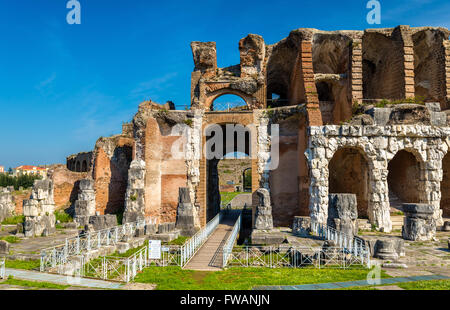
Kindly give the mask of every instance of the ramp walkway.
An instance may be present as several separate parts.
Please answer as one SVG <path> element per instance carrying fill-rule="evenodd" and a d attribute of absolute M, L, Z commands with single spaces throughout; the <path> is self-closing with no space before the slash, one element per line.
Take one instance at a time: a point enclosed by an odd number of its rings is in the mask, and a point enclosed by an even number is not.
<path fill-rule="evenodd" d="M 223 247 L 229 236 L 237 219 L 237 215 L 231 214 L 223 218 L 215 230 L 197 252 L 185 266 L 183 269 L 205 271 L 217 271 L 222 269 L 223 263 Z"/>
<path fill-rule="evenodd" d="M 9 276 L 13 276 L 14 278 L 31 281 L 36 281 L 49 282 L 62 285 L 66 285 L 100 289 L 120 289 L 124 286 L 122 283 L 112 282 L 101 280 L 92 279 L 77 277 L 68 276 L 53 274 L 39 272 L 35 271 L 6 268 L 6 278 Z"/>

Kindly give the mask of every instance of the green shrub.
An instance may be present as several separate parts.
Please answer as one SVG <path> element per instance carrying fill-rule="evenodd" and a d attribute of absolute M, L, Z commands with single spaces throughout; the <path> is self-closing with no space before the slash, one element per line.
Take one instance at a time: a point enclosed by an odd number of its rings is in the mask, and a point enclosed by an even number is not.
<path fill-rule="evenodd" d="M 6 219 L 0 224 L 5 225 L 16 225 L 20 223 L 23 223 L 25 217 L 22 215 L 16 215 L 14 216 Z"/>
<path fill-rule="evenodd" d="M 63 210 L 56 210 L 54 213 L 57 221 L 61 221 L 59 222 L 64 223 L 72 222 L 73 220 L 73 218 Z"/>
<path fill-rule="evenodd" d="M 19 238 L 15 236 L 3 236 L 5 237 L 0 237 L 0 240 L 3 240 L 8 242 L 9 243 L 16 243 L 20 242 L 20 238 Z"/>

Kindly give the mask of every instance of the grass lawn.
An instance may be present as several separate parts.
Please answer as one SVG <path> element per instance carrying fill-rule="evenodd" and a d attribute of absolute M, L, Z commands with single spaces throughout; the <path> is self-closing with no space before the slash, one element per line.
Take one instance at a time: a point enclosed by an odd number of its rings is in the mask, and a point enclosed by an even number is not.
<path fill-rule="evenodd" d="M 18 215 L 11 217 L 4 220 L 1 224 L 4 225 L 16 225 L 24 222 L 24 218 L 26 218 L 22 215 Z"/>
<path fill-rule="evenodd" d="M 240 194 L 244 194 L 244 192 L 220 192 L 221 197 L 221 201 L 224 206 L 225 206 L 235 197 Z"/>
<path fill-rule="evenodd" d="M 31 260 L 27 261 L 19 260 L 6 260 L 5 267 L 6 265 L 6 268 L 18 269 L 27 270 L 39 270 L 40 266 L 40 260 Z"/>
<path fill-rule="evenodd" d="M 13 285 L 30 288 L 31 289 L 53 289 L 62 290 L 66 289 L 71 286 L 67 285 L 64 285 L 56 284 L 48 282 L 32 281 L 16 279 L 14 277 L 10 276 L 9 276 L 7 280 L 0 282 L 0 287 L 1 289 L 1 285 Z"/>
<path fill-rule="evenodd" d="M 231 268 L 226 270 L 213 272 L 205 271 L 182 270 L 180 267 L 171 266 L 169 267 L 151 267 L 147 268 L 135 278 L 135 282 L 148 283 L 157 284 L 157 289 L 162 290 L 248 290 L 255 286 L 264 285 L 295 285 L 343 281 L 362 280 L 366 279 L 368 273 L 368 269 L 322 269 L 304 268 L 300 269 L 282 268 L 276 268 L 272 269 L 266 268 Z M 383 273 L 382 273 L 382 277 L 390 277 Z"/>
<path fill-rule="evenodd" d="M 1 237 L 0 240 L 3 240 L 8 242 L 9 243 L 16 243 L 20 242 L 20 238 L 19 238 L 15 236 L 3 236 L 5 237 Z"/>

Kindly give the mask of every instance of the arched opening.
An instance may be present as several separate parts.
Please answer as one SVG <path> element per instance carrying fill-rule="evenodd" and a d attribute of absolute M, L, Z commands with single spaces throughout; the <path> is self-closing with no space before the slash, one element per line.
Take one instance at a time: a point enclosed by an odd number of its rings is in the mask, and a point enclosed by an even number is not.
<path fill-rule="evenodd" d="M 228 111 L 226 112 L 245 110 L 248 108 L 247 104 L 244 99 L 239 96 L 232 94 L 225 94 L 215 98 L 210 107 L 211 112 L 212 111 Z"/>
<path fill-rule="evenodd" d="M 77 172 L 81 172 L 81 165 L 79 161 L 76 162 L 76 167 L 75 171 Z"/>
<path fill-rule="evenodd" d="M 87 163 L 85 159 L 82 164 L 82 172 L 87 172 L 88 170 Z"/>
<path fill-rule="evenodd" d="M 243 184 L 243 191 L 246 192 L 251 192 L 252 186 L 252 172 L 251 168 L 245 168 L 242 174 Z"/>
<path fill-rule="evenodd" d="M 401 150 L 391 160 L 388 165 L 388 176 L 387 180 L 389 189 L 389 199 L 392 213 L 402 209 L 402 203 L 417 203 L 425 201 L 424 189 L 422 188 L 420 179 L 420 163 L 414 154 L 405 150 Z"/>
<path fill-rule="evenodd" d="M 440 205 L 443 212 L 442 216 L 446 218 L 450 218 L 450 153 L 449 151 L 443 159 L 442 164 L 443 174 L 443 178 L 441 184 L 441 201 Z"/>
<path fill-rule="evenodd" d="M 127 145 L 123 145 L 125 146 L 116 147 L 114 151 L 113 156 L 110 161 L 110 179 L 108 189 L 108 198 L 105 210 L 105 214 L 123 214 L 125 206 L 124 205 L 125 197 L 128 181 L 128 172 L 132 159 L 132 147 Z"/>
<path fill-rule="evenodd" d="M 207 140 L 205 153 L 207 159 L 206 164 L 207 173 L 206 176 L 207 201 L 206 214 L 207 221 L 210 221 L 215 215 L 219 213 L 221 206 L 225 207 L 234 197 L 243 193 L 243 186 L 241 174 L 243 167 L 251 169 L 250 130 L 239 124 L 223 124 L 221 125 L 212 125 L 206 128 L 206 132 Z"/>
<path fill-rule="evenodd" d="M 316 82 L 316 87 L 319 99 L 320 108 L 324 124 L 338 124 L 351 118 L 352 114 L 350 95 L 348 83 L 350 56 L 350 48 L 352 41 L 350 37 L 339 34 L 324 34 L 318 33 L 313 36 L 312 54 L 313 58 L 313 65 Z"/>
<path fill-rule="evenodd" d="M 370 192 L 369 166 L 367 161 L 360 150 L 352 148 L 340 148 L 334 155 L 329 164 L 329 193 L 350 193 L 356 195 L 357 199 L 358 218 L 368 218 L 369 190 Z"/>

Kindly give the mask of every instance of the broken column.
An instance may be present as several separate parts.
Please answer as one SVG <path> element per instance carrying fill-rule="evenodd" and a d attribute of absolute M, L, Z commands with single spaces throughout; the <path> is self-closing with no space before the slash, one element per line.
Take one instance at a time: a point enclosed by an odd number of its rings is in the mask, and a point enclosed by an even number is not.
<path fill-rule="evenodd" d="M 357 234 L 358 229 L 357 224 L 357 219 L 358 215 L 357 210 L 357 199 L 355 194 L 330 194 L 329 197 L 328 214 L 327 225 L 345 233 L 345 234 L 351 237 Z"/>
<path fill-rule="evenodd" d="M 123 223 L 134 222 L 140 220 L 144 220 L 145 216 L 145 193 L 144 189 L 145 185 L 145 173 L 146 169 L 144 161 L 138 159 L 131 162 L 130 167 L 128 174 L 128 184 L 126 193 L 125 206 L 125 210 L 123 216 Z"/>
<path fill-rule="evenodd" d="M 272 230 L 273 228 L 272 207 L 271 205 L 270 194 L 268 190 L 264 188 L 260 188 L 256 191 L 257 197 L 258 195 L 259 202 L 256 208 L 254 227 L 255 230 Z"/>
<path fill-rule="evenodd" d="M 190 195 L 189 188 L 185 188 L 179 187 L 179 196 L 177 209 L 176 224 L 176 228 L 181 230 L 181 235 L 186 236 L 192 236 L 196 233 L 198 229 L 196 229 L 195 224 L 194 206 L 191 201 Z"/>
<path fill-rule="evenodd" d="M 436 231 L 436 222 L 433 216 L 434 212 L 434 206 L 427 204 L 422 204 L 406 203 L 402 205 L 402 207 L 405 214 L 404 223 L 402 230 L 402 237 L 407 240 L 418 241 L 426 241 L 431 240 L 435 237 Z"/>
<path fill-rule="evenodd" d="M 15 205 L 13 200 L 12 193 L 15 189 L 13 187 L 9 187 L 5 188 L 4 187 L 0 187 L 0 222 L 12 216 L 13 216 L 15 209 Z"/>
<path fill-rule="evenodd" d="M 256 206 L 254 222 L 253 230 L 251 236 L 251 241 L 254 245 L 258 244 L 271 245 L 280 244 L 284 242 L 285 236 L 281 233 L 273 228 L 272 207 L 271 205 L 270 194 L 268 190 L 264 188 L 260 188 L 255 192 L 258 197 L 258 205 Z"/>
<path fill-rule="evenodd" d="M 78 226 L 83 226 L 89 223 L 89 217 L 95 215 L 96 208 L 95 195 L 94 184 L 94 180 L 90 179 L 85 179 L 81 180 L 80 179 L 78 198 L 75 202 L 74 209 L 74 220 Z"/>
<path fill-rule="evenodd" d="M 25 217 L 24 226 L 24 233 L 26 237 L 45 236 L 56 232 L 56 227 L 55 229 L 56 219 L 54 213 L 55 206 L 53 196 L 53 185 L 52 180 L 46 179 L 44 180 L 36 180 L 34 183 L 30 199 L 24 200 L 23 203 L 23 213 Z"/>

